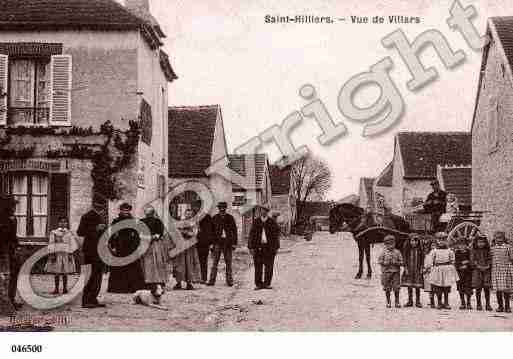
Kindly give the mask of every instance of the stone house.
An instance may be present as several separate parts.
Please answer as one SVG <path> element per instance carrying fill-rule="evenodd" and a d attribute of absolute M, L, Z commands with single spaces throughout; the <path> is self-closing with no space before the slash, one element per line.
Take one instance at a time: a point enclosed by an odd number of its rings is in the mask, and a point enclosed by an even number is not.
<path fill-rule="evenodd" d="M 374 191 L 373 187 L 374 187 L 375 178 L 364 177 L 360 179 L 359 190 L 359 206 L 364 209 L 372 208 L 373 209 L 375 208 L 374 195 Z"/>
<path fill-rule="evenodd" d="M 390 209 L 390 203 L 392 202 L 393 176 L 393 162 L 390 162 L 376 178 L 373 184 L 374 204 L 374 209 L 376 213 L 383 214 L 385 213 L 385 209 Z"/>
<path fill-rule="evenodd" d="M 248 238 L 252 223 L 256 217 L 260 215 L 258 207 L 263 205 L 271 207 L 271 200 L 272 196 L 270 172 L 270 167 L 267 155 L 263 154 L 243 154 L 239 155 L 231 154 L 228 156 L 229 162 L 229 168 L 244 178 L 244 183 L 242 186 L 235 183 L 232 184 L 233 199 L 232 202 L 233 213 L 239 230 L 240 237 L 244 240 Z M 248 205 L 251 207 L 257 207 L 249 210 L 243 208 Z"/>
<path fill-rule="evenodd" d="M 403 216 L 409 214 L 414 208 L 423 203 L 427 196 L 432 190 L 430 185 L 431 181 L 437 178 L 437 166 L 470 166 L 472 161 L 471 137 L 469 133 L 463 132 L 399 132 L 395 137 L 392 175 L 392 188 L 389 194 L 390 201 L 385 204 L 392 210 L 392 213 Z"/>
<path fill-rule="evenodd" d="M 204 106 L 192 106 L 170 107 L 168 112 L 169 120 L 169 190 L 177 193 L 172 195 L 170 210 L 175 218 L 180 218 L 185 209 L 202 205 L 200 189 L 191 187 L 195 183 L 201 183 L 211 196 L 212 204 L 208 210 L 214 215 L 217 202 L 224 201 L 228 203 L 229 209 L 232 202 L 232 186 L 230 181 L 217 174 L 207 175 L 206 170 L 218 160 L 227 160 L 228 154 L 221 108 L 219 105 L 206 105 Z"/>
<path fill-rule="evenodd" d="M 275 165 L 270 165 L 270 174 L 272 195 L 271 200 L 271 208 L 274 213 L 279 214 L 278 218 L 278 222 L 282 229 L 282 232 L 287 234 L 291 232 L 292 226 L 295 222 L 296 218 L 296 200 L 291 177 L 291 166 L 287 166 L 283 168 Z"/>
<path fill-rule="evenodd" d="M 23 242 L 31 244 L 45 244 L 50 229 L 54 229 L 60 216 L 69 217 L 73 230 L 78 226 L 80 216 L 90 209 L 93 196 L 102 200 L 112 216 L 121 200 L 134 204 L 136 215 L 146 203 L 153 203 L 160 212 L 167 207 L 164 200 L 168 169 L 167 152 L 167 115 L 168 83 L 177 78 L 162 47 L 165 34 L 149 12 L 148 2 L 144 0 L 128 0 L 125 7 L 112 0 L 73 0 L 64 4 L 59 0 L 23 0 L 4 2 L 0 17 L 0 191 L 14 194 L 18 200 L 16 214 L 18 221 L 18 235 Z"/>
<path fill-rule="evenodd" d="M 485 211 L 481 227 L 482 231 L 489 236 L 495 231 L 500 230 L 506 231 L 508 237 L 513 238 L 513 218 L 512 214 L 513 192 L 513 143 L 512 139 L 513 125 L 511 118 L 513 114 L 513 78 L 511 65 L 513 60 L 513 17 L 493 17 L 488 20 L 486 33 L 491 40 L 483 50 L 483 54 L 471 131 L 472 135 L 472 193 L 473 209 L 481 211 Z"/>

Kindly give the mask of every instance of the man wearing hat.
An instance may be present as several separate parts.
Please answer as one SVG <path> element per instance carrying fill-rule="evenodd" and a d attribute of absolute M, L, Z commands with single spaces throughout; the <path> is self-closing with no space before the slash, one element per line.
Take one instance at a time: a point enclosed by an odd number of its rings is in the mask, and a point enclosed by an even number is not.
<path fill-rule="evenodd" d="M 84 264 L 91 265 L 91 275 L 83 290 L 82 305 L 85 308 L 89 308 L 104 307 L 105 305 L 99 303 L 97 299 L 100 292 L 103 274 L 104 265 L 98 253 L 98 246 L 99 240 L 106 228 L 106 222 L 104 218 L 104 204 L 98 199 L 93 199 L 92 209 L 82 216 L 80 222 L 77 232 L 78 236 L 83 237 L 83 243 L 82 248 Z"/>
<path fill-rule="evenodd" d="M 255 290 L 266 289 L 271 289 L 271 283 L 273 274 L 274 262 L 275 257 L 280 245 L 279 237 L 280 231 L 278 224 L 269 215 L 269 208 L 265 206 L 260 207 L 261 212 L 261 216 L 255 220 L 252 226 L 248 243 L 248 248 L 253 257 L 255 270 Z"/>
<path fill-rule="evenodd" d="M 212 219 L 213 225 L 213 235 L 212 239 L 213 245 L 213 262 L 211 270 L 210 279 L 207 285 L 211 286 L 215 285 L 217 274 L 219 260 L 222 252 L 224 257 L 226 268 L 226 284 L 233 287 L 232 258 L 233 251 L 236 247 L 238 238 L 238 233 L 236 223 L 234 217 L 226 212 L 227 208 L 227 202 L 219 202 L 217 206 L 219 211 Z"/>
<path fill-rule="evenodd" d="M 438 180 L 431 181 L 431 185 L 433 190 L 428 196 L 424 205 L 424 209 L 426 212 L 431 214 L 431 223 L 433 232 L 439 232 L 444 230 L 443 225 L 440 221 L 440 217 L 444 212 L 445 214 L 447 201 L 446 199 L 447 195 L 445 191 L 441 190 Z"/>

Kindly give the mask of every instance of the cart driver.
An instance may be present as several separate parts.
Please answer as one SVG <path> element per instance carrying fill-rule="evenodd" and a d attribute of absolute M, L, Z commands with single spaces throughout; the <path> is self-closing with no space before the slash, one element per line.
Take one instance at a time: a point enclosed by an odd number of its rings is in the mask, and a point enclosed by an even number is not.
<path fill-rule="evenodd" d="M 446 210 L 447 199 L 447 195 L 445 191 L 441 190 L 440 185 L 438 179 L 431 182 L 433 190 L 428 196 L 424 204 L 424 209 L 426 212 L 431 214 L 431 229 L 434 233 L 444 231 L 444 224 L 440 222 L 440 217 Z"/>

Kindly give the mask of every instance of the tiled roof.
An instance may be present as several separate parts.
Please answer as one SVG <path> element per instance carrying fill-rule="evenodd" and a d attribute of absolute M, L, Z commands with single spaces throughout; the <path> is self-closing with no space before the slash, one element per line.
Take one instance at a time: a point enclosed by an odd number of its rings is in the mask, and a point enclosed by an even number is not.
<path fill-rule="evenodd" d="M 175 107 L 169 107 L 169 177 L 174 178 L 199 177 L 206 177 L 205 171 L 211 164 L 214 138 L 219 106 L 216 104 L 211 106 Z"/>
<path fill-rule="evenodd" d="M 447 168 L 441 168 L 441 181 L 446 192 L 455 194 L 456 198 L 457 198 L 460 205 L 471 206 L 472 200 L 472 169 L 469 167 L 452 167 L 454 168 L 449 167 Z"/>
<path fill-rule="evenodd" d="M 139 29 L 151 46 L 155 48 L 162 45 L 158 29 L 151 23 L 132 13 L 126 8 L 113 0 L 0 0 L 0 30 L 31 30 L 73 28 L 95 28 L 116 30 L 129 29 Z"/>
<path fill-rule="evenodd" d="M 267 161 L 267 156 L 264 154 L 255 154 L 251 155 L 247 154 L 236 155 L 231 153 L 228 157 L 229 161 L 229 168 L 244 177 L 248 176 L 246 180 L 247 189 L 262 189 L 264 185 L 265 169 L 265 165 Z M 248 171 L 247 166 L 252 165 L 254 162 L 255 171 Z M 239 186 L 234 184 L 233 187 L 235 189 L 241 188 Z M 253 156 L 254 160 L 252 163 L 250 155 Z"/>
<path fill-rule="evenodd" d="M 270 175 L 271 183 L 272 195 L 285 195 L 290 193 L 291 177 L 291 166 L 287 166 L 281 169 L 279 166 L 271 165 L 270 168 Z"/>
<path fill-rule="evenodd" d="M 450 165 L 455 166 L 470 165 L 472 161 L 472 141 L 471 134 L 466 132 L 400 132 L 396 138 L 399 144 L 404 167 L 404 177 L 412 179 L 432 179 L 436 178 L 437 165 L 445 166 Z"/>
<path fill-rule="evenodd" d="M 383 187 L 392 187 L 393 183 L 393 161 L 387 165 L 387 166 L 379 177 L 376 183 L 376 186 Z"/>

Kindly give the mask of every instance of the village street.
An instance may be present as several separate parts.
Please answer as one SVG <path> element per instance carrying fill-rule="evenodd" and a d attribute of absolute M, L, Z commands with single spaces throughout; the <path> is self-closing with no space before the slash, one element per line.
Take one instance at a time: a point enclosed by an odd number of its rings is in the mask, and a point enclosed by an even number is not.
<path fill-rule="evenodd" d="M 232 288 L 226 287 L 222 276 L 215 287 L 198 286 L 197 291 L 168 291 L 163 302 L 170 310 L 165 312 L 131 304 L 130 295 L 104 294 L 102 299 L 108 304 L 107 308 L 88 310 L 80 308 L 78 300 L 57 312 L 70 318 L 68 325 L 55 325 L 56 330 L 115 330 L 216 331 L 384 331 L 435 331 L 439 330 L 462 331 L 466 330 L 491 331 L 513 330 L 513 315 L 500 314 L 493 312 L 459 311 L 456 293 L 451 296 L 452 311 L 440 311 L 428 308 L 418 309 L 386 309 L 379 279 L 379 268 L 375 266 L 375 277 L 371 280 L 353 280 L 356 269 L 356 252 L 352 239 L 341 239 L 341 235 L 331 235 L 323 232 L 315 234 L 311 243 L 300 238 L 294 241 L 284 240 L 277 262 L 272 290 L 253 291 L 252 271 L 249 266 L 249 257 L 241 250 L 236 265 L 239 269 L 236 286 Z M 374 260 L 382 247 L 378 245 L 373 250 Z M 423 294 L 423 303 L 427 304 L 427 295 Z M 404 304 L 406 293 L 402 292 L 402 300 Z M 33 315 L 43 315 L 40 311 Z M 45 313 L 49 316 L 56 313 Z"/>

